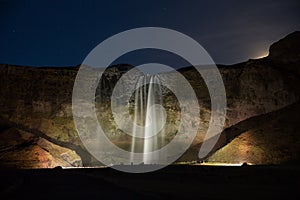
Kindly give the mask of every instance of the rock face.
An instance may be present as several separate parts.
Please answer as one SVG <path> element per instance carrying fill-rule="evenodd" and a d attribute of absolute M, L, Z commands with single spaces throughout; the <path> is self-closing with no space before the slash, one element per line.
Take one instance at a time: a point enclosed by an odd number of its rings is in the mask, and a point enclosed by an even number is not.
<path fill-rule="evenodd" d="M 55 68 L 40 68 L 5 65 L 0 65 L 0 118 L 3 123 L 10 122 L 11 126 L 9 130 L 2 128 L 0 135 L 3 139 L 0 155 L 2 165 L 21 167 L 51 167 L 58 165 L 67 167 L 74 166 L 90 166 L 99 164 L 84 148 L 74 126 L 72 112 L 72 94 L 74 81 L 79 67 Z M 277 110 L 294 103 L 299 100 L 299 46 L 300 36 L 298 31 L 275 43 L 270 48 L 270 55 L 266 58 L 250 61 L 229 66 L 218 66 L 224 82 L 227 98 L 227 115 L 225 128 L 230 127 L 251 117 L 257 116 Z M 115 123 L 110 108 L 110 97 L 116 83 L 124 73 L 134 67 L 129 65 L 117 65 L 107 69 L 104 73 L 96 93 L 96 103 L 98 119 L 106 131 L 108 137 L 123 149 L 128 149 L 130 138 L 119 129 Z M 187 67 L 178 70 L 191 84 L 198 98 L 201 110 L 201 118 L 200 127 L 192 148 L 179 160 L 188 161 L 197 159 L 197 148 L 205 136 L 210 119 L 210 99 L 207 88 L 202 78 L 193 67 Z M 167 121 L 170 125 L 167 132 L 170 140 L 174 137 L 178 123 L 180 110 L 175 97 L 166 89 L 165 94 L 165 108 L 169 114 Z M 37 130 L 38 134 L 32 134 L 29 130 Z M 128 80 L 127 84 L 133 84 L 132 80 Z M 8 165 L 11 160 L 14 164 Z M 18 143 L 19 137 L 22 142 Z"/>
<path fill-rule="evenodd" d="M 290 62 L 295 62 L 299 61 L 300 57 L 299 52 L 299 47 L 300 43 L 299 39 L 300 35 L 300 31 L 295 31 L 284 38 L 275 43 L 271 45 L 269 52 L 269 59 L 278 61 L 292 63 Z"/>

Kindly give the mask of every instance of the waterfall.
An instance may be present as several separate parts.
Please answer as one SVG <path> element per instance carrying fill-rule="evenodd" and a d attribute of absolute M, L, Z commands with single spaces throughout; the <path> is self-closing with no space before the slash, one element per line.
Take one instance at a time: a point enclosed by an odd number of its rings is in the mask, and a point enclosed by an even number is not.
<path fill-rule="evenodd" d="M 134 105 L 133 120 L 135 124 L 140 126 L 144 126 L 144 129 L 138 129 L 143 132 L 139 134 L 136 127 L 133 128 L 132 140 L 131 145 L 131 161 L 135 160 L 134 159 L 134 151 L 140 150 L 143 154 L 143 164 L 160 164 L 159 162 L 164 159 L 159 157 L 159 154 L 155 157 L 150 154 L 152 152 L 157 150 L 163 146 L 165 142 L 164 135 L 164 123 L 165 123 L 162 119 L 164 115 L 162 107 L 162 90 L 159 75 L 151 75 L 147 74 L 139 78 L 136 84 L 136 88 L 134 96 Z M 137 135 L 143 135 L 143 138 L 136 138 Z"/>

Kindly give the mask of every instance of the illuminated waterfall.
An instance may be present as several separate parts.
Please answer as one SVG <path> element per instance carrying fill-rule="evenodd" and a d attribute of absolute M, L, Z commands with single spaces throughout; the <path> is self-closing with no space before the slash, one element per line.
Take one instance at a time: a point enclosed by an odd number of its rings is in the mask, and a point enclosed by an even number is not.
<path fill-rule="evenodd" d="M 159 149 L 163 146 L 165 142 L 164 135 L 164 121 L 160 119 L 162 119 L 164 115 L 162 107 L 162 91 L 160 82 L 159 75 L 144 75 L 139 78 L 136 84 L 136 88 L 134 99 L 134 106 L 133 119 L 134 123 L 140 126 L 144 126 L 144 129 L 140 130 L 143 133 L 137 133 L 137 129 L 135 126 L 133 129 L 133 134 L 131 146 L 131 151 L 132 153 L 139 149 L 143 154 L 143 164 L 159 164 L 158 162 L 162 160 L 162 158 L 159 158 L 159 154 L 155 157 L 150 154 L 152 152 Z M 137 135 L 143 135 L 142 142 L 137 141 L 141 138 L 136 138 Z M 134 161 L 133 154 L 131 155 L 131 160 Z"/>

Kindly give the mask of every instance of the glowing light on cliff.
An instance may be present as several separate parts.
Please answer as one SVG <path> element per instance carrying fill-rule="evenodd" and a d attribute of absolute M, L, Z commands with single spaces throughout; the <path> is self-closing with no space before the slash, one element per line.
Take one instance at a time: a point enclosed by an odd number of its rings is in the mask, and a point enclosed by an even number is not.
<path fill-rule="evenodd" d="M 253 59 L 260 59 L 268 56 L 269 52 L 260 52 L 262 53 L 258 53 L 258 55 Z"/>

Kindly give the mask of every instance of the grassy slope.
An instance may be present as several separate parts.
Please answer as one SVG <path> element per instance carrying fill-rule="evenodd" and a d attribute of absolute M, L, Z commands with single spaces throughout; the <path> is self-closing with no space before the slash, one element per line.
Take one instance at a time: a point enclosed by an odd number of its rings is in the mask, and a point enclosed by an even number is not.
<path fill-rule="evenodd" d="M 280 110 L 276 111 L 260 116 L 251 118 L 235 125 L 226 130 L 225 129 L 228 144 L 220 148 L 213 155 L 208 158 L 208 161 L 215 162 L 222 162 L 239 163 L 246 162 L 256 164 L 278 164 L 288 162 L 295 162 L 299 161 L 300 155 L 300 133 L 299 135 L 300 126 L 299 119 L 300 103 L 298 102 Z"/>

